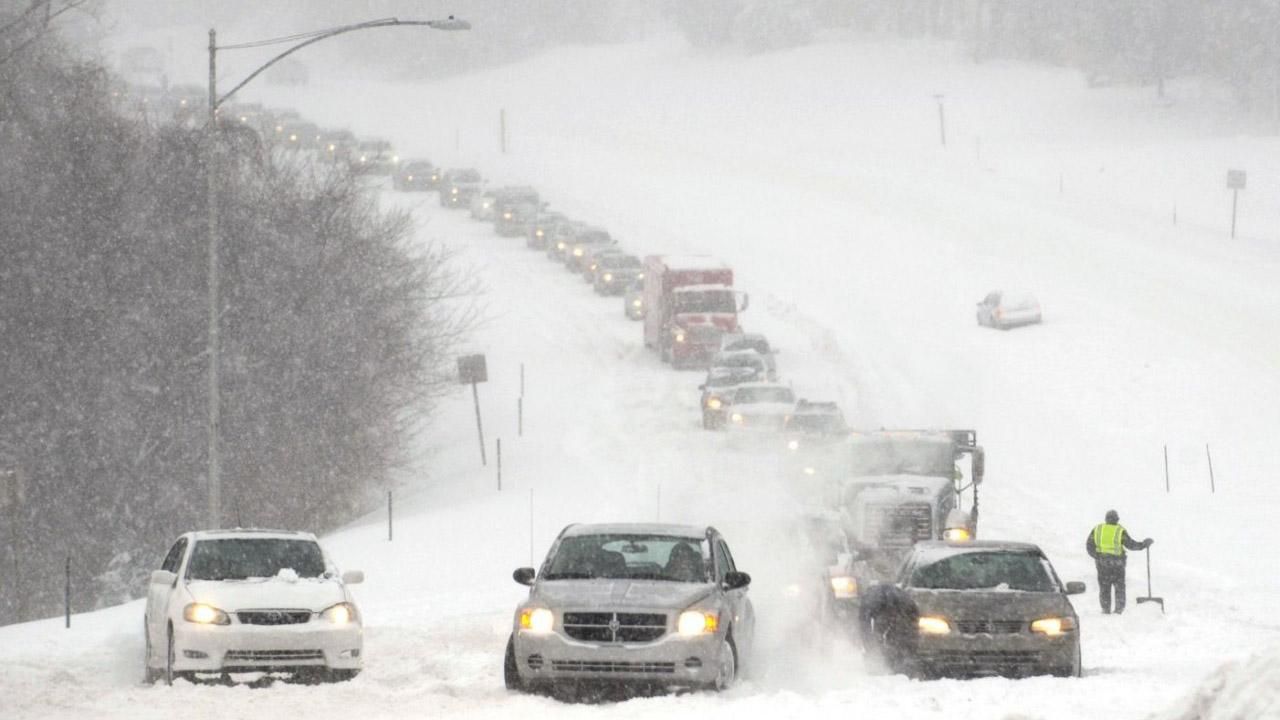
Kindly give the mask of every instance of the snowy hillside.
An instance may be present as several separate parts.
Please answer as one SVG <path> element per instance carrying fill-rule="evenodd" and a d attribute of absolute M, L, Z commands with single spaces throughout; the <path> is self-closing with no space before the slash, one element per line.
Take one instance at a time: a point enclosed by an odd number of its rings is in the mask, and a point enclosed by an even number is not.
<path fill-rule="evenodd" d="M 565 50 L 516 66 L 419 87 L 341 80 L 250 97 L 394 140 L 402 152 L 537 186 L 556 208 L 607 227 L 632 251 L 714 253 L 733 265 L 753 302 L 742 321 L 783 347 L 779 369 L 801 396 L 838 399 L 860 426 L 974 427 L 988 454 L 982 533 L 1041 544 L 1065 578 L 1086 580 L 1092 590 L 1073 601 L 1081 617 L 1085 678 L 916 682 L 866 672 L 852 648 L 813 649 L 788 636 L 794 620 L 776 582 L 788 568 L 775 531 L 795 513 L 795 501 L 771 474 L 769 459 L 699 430 L 695 373 L 673 372 L 642 347 L 639 326 L 560 267 L 421 195 L 385 195 L 385 203 L 412 209 L 422 235 L 455 247 L 486 285 L 487 321 L 473 345 L 487 354 L 492 381 L 480 387 L 491 466 L 480 469 L 469 392 L 453 397 L 422 447 L 423 476 L 402 479 L 393 543 L 376 513 L 325 539 L 343 568 L 366 570 L 368 583 L 355 589 L 366 617 L 366 671 L 352 683 L 318 688 L 141 687 L 141 606 L 137 603 L 74 618 L 70 632 L 56 620 L 0 629 L 3 717 L 235 717 L 309 709 L 320 716 L 579 717 L 809 717 L 831 712 L 919 717 L 1182 717 L 1198 687 L 1227 662 L 1261 667 L 1253 685 L 1230 673 L 1198 690 L 1201 703 L 1221 688 L 1273 699 L 1280 633 L 1272 608 L 1280 590 L 1273 572 L 1280 453 L 1271 436 L 1280 425 L 1279 211 L 1261 207 L 1280 185 L 1276 140 L 1239 136 L 1194 85 L 1174 87 L 1172 104 L 1158 105 L 1141 90 L 1088 91 L 1073 73 L 1015 65 L 973 66 L 938 45 L 826 45 L 756 57 L 702 57 L 674 41 Z M 540 558 L 554 534 L 569 521 L 656 519 L 715 524 L 725 533 L 752 585 L 765 639 L 743 682 L 727 694 L 638 699 L 606 709 L 506 694 L 498 674 L 512 609 L 523 592 L 509 572 Z M 1168 615 L 1143 605 L 1119 617 L 1099 615 L 1084 535 L 1112 506 L 1136 535 L 1154 537 L 1155 591 L 1167 599 Z M 1031 290 L 1045 307 L 1046 324 L 1003 334 L 975 326 L 972 305 L 995 288 Z M 1251 171 L 1237 240 L 1226 236 L 1230 197 L 1221 185 L 1228 166 Z M 935 93 L 945 94 L 949 145 L 939 145 Z M 510 153 L 497 153 L 497 109 L 508 112 Z M 515 437 L 521 363 L 525 369 L 525 435 Z M 1146 590 L 1140 558 L 1129 568 L 1130 599 Z M 497 492 L 492 441 L 503 439 L 503 491 Z M 1209 494 L 1205 445 L 1212 449 L 1218 492 Z M 1172 491 L 1166 494 L 1162 450 L 1167 443 Z"/>

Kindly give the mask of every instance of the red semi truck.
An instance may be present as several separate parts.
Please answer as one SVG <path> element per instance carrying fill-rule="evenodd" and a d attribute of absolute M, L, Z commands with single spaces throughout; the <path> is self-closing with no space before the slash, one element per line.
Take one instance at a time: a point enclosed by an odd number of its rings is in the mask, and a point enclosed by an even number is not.
<path fill-rule="evenodd" d="M 646 310 L 644 325 L 644 345 L 657 351 L 663 360 L 678 368 L 705 367 L 713 355 L 719 350 L 721 334 L 740 331 L 737 314 L 747 308 L 748 296 L 733 291 L 733 270 L 718 260 L 704 256 L 650 256 L 645 259 L 644 280 L 644 303 Z"/>

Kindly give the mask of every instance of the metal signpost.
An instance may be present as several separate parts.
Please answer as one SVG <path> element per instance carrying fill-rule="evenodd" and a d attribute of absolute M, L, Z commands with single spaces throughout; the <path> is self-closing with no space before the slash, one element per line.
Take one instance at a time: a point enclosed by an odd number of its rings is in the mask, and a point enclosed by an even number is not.
<path fill-rule="evenodd" d="M 1231 226 L 1231 237 L 1235 239 L 1236 231 L 1236 224 L 1238 197 L 1239 191 L 1245 189 L 1247 180 L 1247 175 L 1244 170 L 1228 170 L 1227 177 L 1227 188 L 1233 190 L 1233 196 Z"/>
<path fill-rule="evenodd" d="M 473 354 L 475 355 L 459 356 L 458 365 L 459 383 L 472 385 L 482 466 L 487 465 L 486 453 L 483 432 L 477 385 L 487 381 L 487 368 L 484 354 Z"/>

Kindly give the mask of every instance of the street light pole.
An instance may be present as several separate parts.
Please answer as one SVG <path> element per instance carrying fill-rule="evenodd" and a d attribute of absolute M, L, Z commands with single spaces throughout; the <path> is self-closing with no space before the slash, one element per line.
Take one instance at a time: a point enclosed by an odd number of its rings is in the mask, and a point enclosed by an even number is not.
<path fill-rule="evenodd" d="M 220 401 L 219 366 L 220 350 L 219 245 L 217 179 L 217 111 L 220 105 L 272 65 L 304 47 L 334 36 L 359 30 L 392 26 L 422 26 L 443 31 L 470 30 L 470 23 L 450 16 L 445 20 L 422 21 L 387 18 L 270 40 L 219 47 L 216 43 L 216 30 L 211 28 L 209 34 L 208 116 L 206 126 L 205 161 L 207 204 L 208 301 L 209 305 L 207 352 L 208 372 L 208 529 L 217 529 L 221 524 Z M 294 41 L 305 38 L 259 67 L 223 96 L 218 98 L 216 83 L 216 55 L 218 50 L 239 49 Z"/>
<path fill-rule="evenodd" d="M 209 103 L 206 143 L 206 159 L 208 286 L 208 336 L 207 340 L 208 368 L 208 529 L 216 529 L 221 525 L 220 410 L 219 364 L 220 360 L 220 299 L 218 209 L 217 194 L 217 111 L 218 103 L 216 87 L 216 30 L 209 29 L 209 77 L 208 81 Z"/>

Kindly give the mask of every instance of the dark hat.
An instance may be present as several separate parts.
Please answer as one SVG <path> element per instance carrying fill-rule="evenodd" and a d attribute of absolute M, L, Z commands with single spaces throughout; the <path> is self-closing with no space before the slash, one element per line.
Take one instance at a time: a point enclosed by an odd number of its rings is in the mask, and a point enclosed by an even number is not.
<path fill-rule="evenodd" d="M 1118 523 L 1119 519 L 1118 512 L 1113 509 L 1107 511 L 1105 517 L 1105 522 L 1113 524 Z"/>

